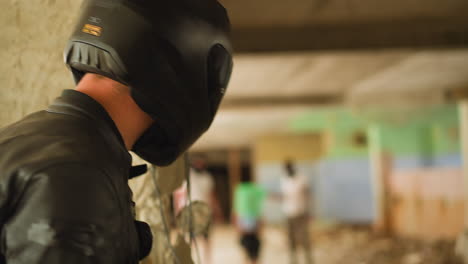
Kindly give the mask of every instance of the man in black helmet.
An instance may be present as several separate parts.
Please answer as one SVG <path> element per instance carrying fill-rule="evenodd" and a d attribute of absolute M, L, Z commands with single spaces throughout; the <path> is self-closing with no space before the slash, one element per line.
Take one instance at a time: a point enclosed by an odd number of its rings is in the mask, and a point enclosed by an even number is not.
<path fill-rule="evenodd" d="M 132 194 L 126 182 L 134 172 L 128 150 L 132 150 L 145 160 L 156 165 L 168 165 L 183 152 L 210 126 L 226 88 L 232 67 L 231 50 L 227 36 L 229 23 L 225 10 L 216 0 L 173 0 L 169 1 L 123 0 L 87 0 L 83 6 L 80 19 L 65 51 L 65 59 L 77 82 L 76 90 L 66 90 L 45 110 L 34 113 L 0 131 L 0 220 L 2 235 L 1 252 L 6 263 L 134 264 L 149 254 L 151 247 L 151 233 L 146 224 L 135 220 Z"/>

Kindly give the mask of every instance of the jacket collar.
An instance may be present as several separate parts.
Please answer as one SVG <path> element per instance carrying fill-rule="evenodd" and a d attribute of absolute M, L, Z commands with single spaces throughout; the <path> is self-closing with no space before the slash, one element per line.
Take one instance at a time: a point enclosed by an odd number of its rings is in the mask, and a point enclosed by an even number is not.
<path fill-rule="evenodd" d="M 126 149 L 124 141 L 113 120 L 107 112 L 99 103 L 89 96 L 75 90 L 68 89 L 63 91 L 60 97 L 56 98 L 46 111 L 54 113 L 65 114 L 78 117 L 82 117 L 93 120 L 99 130 L 104 138 L 109 139 L 111 136 L 114 140 L 110 140 L 113 148 L 117 147 L 126 153 L 125 158 L 131 162 L 131 156 Z M 118 144 L 114 144 L 116 140 Z"/>

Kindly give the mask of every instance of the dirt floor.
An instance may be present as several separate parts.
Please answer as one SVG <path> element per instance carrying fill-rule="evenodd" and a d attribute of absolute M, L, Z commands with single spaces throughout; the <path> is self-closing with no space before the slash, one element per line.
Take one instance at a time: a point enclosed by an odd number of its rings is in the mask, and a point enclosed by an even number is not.
<path fill-rule="evenodd" d="M 362 228 L 357 228 L 341 227 L 334 230 L 316 233 L 316 253 L 333 252 L 332 256 L 317 259 L 317 263 L 338 264 L 338 263 L 361 264 L 445 264 L 461 264 L 460 260 L 455 257 L 454 252 L 454 241 L 442 241 L 426 242 L 409 239 L 395 238 L 374 235 L 368 229 Z"/>
<path fill-rule="evenodd" d="M 314 264 L 462 264 L 454 255 L 454 241 L 447 241 L 424 242 L 408 239 L 392 238 L 374 235 L 367 228 L 345 227 L 336 227 L 332 229 L 314 231 Z M 213 249 L 212 264 L 240 264 L 244 263 L 243 253 L 239 247 L 237 235 L 232 227 L 226 226 L 217 226 L 213 234 Z M 282 228 L 269 226 L 263 234 L 263 245 L 260 263 L 271 264 L 289 264 L 288 253 L 285 234 Z"/>

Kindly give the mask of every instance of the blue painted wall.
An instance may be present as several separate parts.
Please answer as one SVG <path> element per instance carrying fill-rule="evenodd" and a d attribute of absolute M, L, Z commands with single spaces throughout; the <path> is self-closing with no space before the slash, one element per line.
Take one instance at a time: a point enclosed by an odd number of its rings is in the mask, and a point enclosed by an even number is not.
<path fill-rule="evenodd" d="M 325 160 L 317 162 L 309 162 L 303 161 L 297 164 L 298 171 L 308 178 L 311 189 L 311 211 L 315 217 L 319 219 L 358 223 L 369 222 L 373 220 L 373 205 L 370 182 L 370 165 L 368 159 L 362 158 L 353 159 Z M 256 168 L 257 181 L 271 194 L 280 194 L 280 180 L 284 172 L 280 163 L 262 163 Z M 281 201 L 270 195 L 270 198 L 266 200 L 264 214 L 265 219 L 271 222 L 279 222 L 283 221 L 285 217 L 282 211 L 281 205 Z"/>
<path fill-rule="evenodd" d="M 316 211 L 317 216 L 322 219 L 331 219 L 340 221 L 357 223 L 366 222 L 371 222 L 373 218 L 373 202 L 371 190 L 371 183 L 370 164 L 368 159 L 364 158 L 354 158 L 356 159 L 336 160 L 325 160 L 320 162 L 318 166 L 318 179 L 315 187 L 316 191 L 317 206 Z"/>

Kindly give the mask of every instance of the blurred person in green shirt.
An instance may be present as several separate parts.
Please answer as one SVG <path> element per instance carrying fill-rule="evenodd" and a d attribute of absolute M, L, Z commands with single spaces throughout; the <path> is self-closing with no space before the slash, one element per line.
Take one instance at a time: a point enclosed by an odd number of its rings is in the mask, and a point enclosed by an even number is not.
<path fill-rule="evenodd" d="M 236 186 L 234 196 L 234 218 L 237 229 L 240 234 L 240 244 L 245 251 L 247 256 L 247 262 L 245 263 L 253 264 L 257 263 L 261 246 L 260 236 L 261 220 L 261 215 L 266 192 L 260 186 L 255 183 L 251 182 L 249 175 L 242 174 L 241 179 L 241 183 Z"/>

